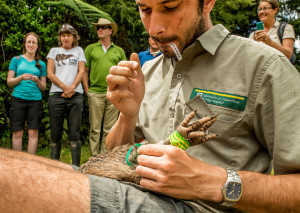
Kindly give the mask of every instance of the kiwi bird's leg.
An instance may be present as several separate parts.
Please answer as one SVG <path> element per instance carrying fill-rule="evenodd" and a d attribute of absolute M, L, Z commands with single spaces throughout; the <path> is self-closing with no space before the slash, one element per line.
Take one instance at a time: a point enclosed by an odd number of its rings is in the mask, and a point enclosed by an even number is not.
<path fill-rule="evenodd" d="M 189 141 L 191 146 L 203 143 L 212 139 L 213 139 L 219 135 L 215 134 L 209 134 L 208 130 L 207 129 L 211 126 L 213 125 L 216 120 L 218 115 L 210 117 L 204 117 L 201 119 L 191 124 L 193 131 L 190 131 L 188 134 L 187 138 Z"/>
<path fill-rule="evenodd" d="M 216 137 L 218 135 L 214 134 L 209 134 L 207 130 L 209 127 L 213 125 L 217 118 L 217 116 L 209 117 L 204 117 L 190 124 L 189 124 L 196 114 L 196 110 L 194 110 L 183 120 L 177 128 L 176 131 L 184 138 L 178 139 L 182 141 L 177 143 L 182 144 L 182 143 L 188 144 L 189 142 L 190 146 L 191 146 L 203 143 Z M 170 137 L 172 137 L 172 136 L 175 132 L 173 134 L 164 140 L 163 140 L 157 143 L 161 144 L 168 145 L 172 144 L 176 146 L 177 142 L 171 141 Z M 177 138 L 181 136 L 176 135 L 178 136 L 173 137 L 173 140 Z M 184 142 L 187 139 L 188 143 Z M 178 146 L 181 148 L 181 145 Z"/>
<path fill-rule="evenodd" d="M 196 110 L 195 110 L 191 112 L 180 124 L 177 128 L 176 131 L 181 135 L 186 138 L 187 138 L 189 132 L 194 130 L 194 127 L 189 125 L 189 123 L 196 114 Z"/>

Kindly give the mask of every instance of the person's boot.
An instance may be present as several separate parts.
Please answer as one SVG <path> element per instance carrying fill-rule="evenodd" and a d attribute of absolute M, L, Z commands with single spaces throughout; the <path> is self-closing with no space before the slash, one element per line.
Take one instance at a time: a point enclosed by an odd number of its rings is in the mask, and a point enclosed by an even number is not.
<path fill-rule="evenodd" d="M 51 159 L 61 160 L 60 159 L 61 145 L 61 141 L 57 142 L 55 142 L 51 141 L 51 155 L 50 153 Z"/>
<path fill-rule="evenodd" d="M 71 150 L 72 160 L 72 164 L 79 167 L 80 166 L 81 150 L 81 142 L 79 141 L 70 141 L 71 145 Z"/>

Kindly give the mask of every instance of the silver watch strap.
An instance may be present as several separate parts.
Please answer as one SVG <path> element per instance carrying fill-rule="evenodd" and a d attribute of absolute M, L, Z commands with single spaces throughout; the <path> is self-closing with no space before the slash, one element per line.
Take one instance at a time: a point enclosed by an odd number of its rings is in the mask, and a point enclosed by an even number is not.
<path fill-rule="evenodd" d="M 237 171 L 234 170 L 229 168 L 226 168 L 228 176 L 228 180 L 230 177 L 231 180 L 241 182 L 241 180 L 239 174 L 238 175 Z"/>
<path fill-rule="evenodd" d="M 227 168 L 226 167 L 228 178 L 227 176 L 227 180 L 225 184 L 229 181 L 232 181 L 241 183 L 241 180 L 239 175 L 237 171 L 233 169 Z M 228 207 L 232 206 L 237 202 L 235 201 L 229 201 L 224 198 L 223 202 L 221 204 L 222 206 L 226 206 Z"/>

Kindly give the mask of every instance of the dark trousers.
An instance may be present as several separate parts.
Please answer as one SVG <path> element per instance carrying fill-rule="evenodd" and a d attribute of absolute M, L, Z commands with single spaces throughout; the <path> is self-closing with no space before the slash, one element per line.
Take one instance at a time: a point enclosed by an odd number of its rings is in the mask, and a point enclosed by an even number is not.
<path fill-rule="evenodd" d="M 77 93 L 71 98 L 65 98 L 61 97 L 61 93 L 51 93 L 48 100 L 48 104 L 50 117 L 51 133 L 51 138 L 53 142 L 61 141 L 62 136 L 63 132 L 63 127 L 64 119 L 66 116 L 68 128 L 68 136 L 70 141 L 76 141 L 80 140 L 80 128 L 82 116 L 83 106 L 83 99 L 81 94 Z"/>
<path fill-rule="evenodd" d="M 61 97 L 62 93 L 51 93 L 48 100 L 48 104 L 50 117 L 51 133 L 51 158 L 60 160 L 61 142 L 63 131 L 64 118 L 66 117 L 67 121 L 68 129 L 68 137 L 71 144 L 72 164 L 78 166 L 80 165 L 81 148 L 80 139 L 80 128 L 82 116 L 83 106 L 83 99 L 81 93 L 76 93 L 70 98 L 65 98 Z"/>

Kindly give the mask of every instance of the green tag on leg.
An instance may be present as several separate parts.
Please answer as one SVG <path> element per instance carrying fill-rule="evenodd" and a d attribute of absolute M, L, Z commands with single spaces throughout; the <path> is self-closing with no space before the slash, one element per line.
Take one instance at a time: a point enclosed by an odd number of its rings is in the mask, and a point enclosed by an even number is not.
<path fill-rule="evenodd" d="M 190 145 L 189 141 L 184 138 L 179 132 L 175 131 L 170 135 L 170 141 L 173 146 L 176 146 L 182 149 L 183 150 L 184 150 L 191 146 Z"/>

